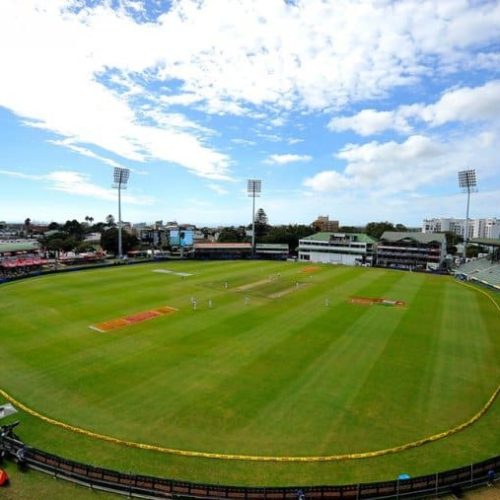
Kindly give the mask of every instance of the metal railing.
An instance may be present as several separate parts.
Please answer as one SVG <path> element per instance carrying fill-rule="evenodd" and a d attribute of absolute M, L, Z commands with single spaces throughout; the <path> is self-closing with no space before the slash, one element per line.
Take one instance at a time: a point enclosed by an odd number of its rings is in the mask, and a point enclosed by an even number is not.
<path fill-rule="evenodd" d="M 491 478 L 492 471 L 498 471 L 500 467 L 500 456 L 453 470 L 407 479 L 345 485 L 317 486 L 263 487 L 226 486 L 196 483 L 159 478 L 143 475 L 127 474 L 70 460 L 28 446 L 12 431 L 16 424 L 0 427 L 0 452 L 18 463 L 19 467 L 29 467 L 94 489 L 98 489 L 137 498 L 187 498 L 257 500 L 316 499 L 357 499 L 422 498 L 474 488 L 486 484 Z"/>

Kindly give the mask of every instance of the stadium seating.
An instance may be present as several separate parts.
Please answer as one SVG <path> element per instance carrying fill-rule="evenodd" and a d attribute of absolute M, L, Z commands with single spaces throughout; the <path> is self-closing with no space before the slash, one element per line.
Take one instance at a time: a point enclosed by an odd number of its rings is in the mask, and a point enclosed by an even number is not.
<path fill-rule="evenodd" d="M 473 278 L 474 279 L 481 281 L 493 286 L 500 288 L 500 264 L 496 264 L 487 269 L 488 270 L 481 271 L 474 275 Z"/>
<path fill-rule="evenodd" d="M 488 269 L 493 265 L 491 261 L 487 258 L 482 258 L 480 259 L 474 260 L 460 265 L 455 271 L 455 273 L 470 276 L 474 274 Z"/>
<path fill-rule="evenodd" d="M 488 258 L 482 258 L 462 264 L 455 271 L 455 275 L 465 275 L 470 280 L 474 280 L 482 282 L 492 286 L 496 288 L 500 288 L 500 263 L 496 262 L 496 263 L 491 262 Z"/>

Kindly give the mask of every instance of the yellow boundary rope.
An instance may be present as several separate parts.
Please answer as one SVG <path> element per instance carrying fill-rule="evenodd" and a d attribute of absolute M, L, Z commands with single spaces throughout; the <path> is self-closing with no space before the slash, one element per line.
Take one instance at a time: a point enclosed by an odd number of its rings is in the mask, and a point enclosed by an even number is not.
<path fill-rule="evenodd" d="M 216 453 L 178 449 L 124 440 L 101 434 L 67 424 L 42 414 L 18 401 L 5 391 L 0 388 L 0 395 L 23 411 L 49 424 L 62 428 L 66 430 L 99 440 L 128 447 L 180 456 L 212 459 L 267 462 L 328 462 L 370 458 L 396 453 L 439 440 L 464 430 L 479 420 L 491 407 L 500 392 L 500 384 L 488 400 L 481 410 L 468 420 L 446 431 L 426 437 L 422 439 L 394 447 L 375 451 L 346 454 L 319 456 L 266 456 L 235 454 Z M 484 294 L 492 301 L 500 313 L 500 306 L 488 293 L 471 285 L 462 284 Z"/>
<path fill-rule="evenodd" d="M 483 294 L 484 295 L 493 303 L 499 312 L 500 312 L 500 306 L 492 296 L 484 290 L 480 289 L 475 286 L 461 282 L 459 282 L 461 285 L 472 289 Z"/>

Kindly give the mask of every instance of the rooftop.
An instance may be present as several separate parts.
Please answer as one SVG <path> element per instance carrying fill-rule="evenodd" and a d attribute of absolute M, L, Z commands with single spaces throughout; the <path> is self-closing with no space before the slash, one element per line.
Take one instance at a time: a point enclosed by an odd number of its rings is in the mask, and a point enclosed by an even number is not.
<path fill-rule="evenodd" d="M 350 233 L 328 232 L 320 232 L 309 236 L 300 239 L 302 240 L 328 242 L 329 242 L 332 237 L 342 238 L 343 237 L 348 238 L 352 238 L 354 242 L 367 243 L 374 243 L 377 241 L 375 239 L 364 233 Z"/>
<path fill-rule="evenodd" d="M 434 242 L 446 244 L 446 237 L 444 233 L 432 233 L 410 232 L 406 232 L 386 231 L 381 235 L 381 240 L 389 242 L 397 242 L 402 240 L 409 239 L 419 243 L 426 244 Z"/>
<path fill-rule="evenodd" d="M 0 243 L 0 253 L 10 252 L 31 251 L 37 250 L 41 247 L 37 241 L 27 241 L 25 242 L 14 243 L 10 242 L 4 243 Z"/>
<path fill-rule="evenodd" d="M 491 246 L 500 247 L 500 239 L 484 238 L 474 238 L 470 240 L 471 243 L 482 244 L 480 245 Z"/>
<path fill-rule="evenodd" d="M 251 249 L 251 243 L 242 242 L 240 243 L 223 243 L 201 242 L 196 242 L 193 247 L 196 249 Z"/>

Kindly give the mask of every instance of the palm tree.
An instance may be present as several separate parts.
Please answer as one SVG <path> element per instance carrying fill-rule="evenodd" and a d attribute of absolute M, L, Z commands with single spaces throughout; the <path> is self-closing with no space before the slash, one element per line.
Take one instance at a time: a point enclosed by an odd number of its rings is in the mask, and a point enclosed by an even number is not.
<path fill-rule="evenodd" d="M 89 227 L 91 227 L 94 220 L 95 219 L 91 216 L 85 216 L 85 220 L 87 223 Z"/>

